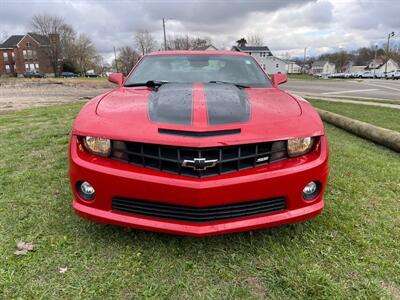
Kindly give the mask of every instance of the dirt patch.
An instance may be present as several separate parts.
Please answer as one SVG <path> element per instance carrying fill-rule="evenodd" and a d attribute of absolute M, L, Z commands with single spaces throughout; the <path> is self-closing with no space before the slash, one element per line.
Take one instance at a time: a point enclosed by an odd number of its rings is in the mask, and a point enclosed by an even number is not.
<path fill-rule="evenodd" d="M 383 284 L 382 282 L 382 287 L 391 295 L 392 295 L 395 300 L 400 300 L 400 287 L 396 286 L 397 285 L 391 282 L 384 282 Z"/>
<path fill-rule="evenodd" d="M 91 98 L 115 87 L 105 79 L 62 79 L 56 78 L 34 79 L 8 78 L 10 79 L 0 79 L 0 112 L 19 110 L 32 107 L 52 105 L 53 104 L 66 103 L 91 99 Z"/>

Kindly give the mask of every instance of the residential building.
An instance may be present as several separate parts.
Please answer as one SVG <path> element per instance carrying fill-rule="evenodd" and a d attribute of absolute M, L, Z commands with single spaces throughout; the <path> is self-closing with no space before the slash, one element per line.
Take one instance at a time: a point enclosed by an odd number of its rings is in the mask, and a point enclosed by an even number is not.
<path fill-rule="evenodd" d="M 255 59 L 259 64 L 265 71 L 266 73 L 270 74 L 283 73 L 287 73 L 288 69 L 286 61 L 277 57 L 275 57 L 267 46 L 233 46 L 231 50 L 233 51 L 237 51 L 246 53 L 255 58 Z"/>
<path fill-rule="evenodd" d="M 58 35 L 51 35 L 50 38 L 45 36 L 33 33 L 28 33 L 24 35 L 13 35 L 0 45 L 0 75 L 21 76 L 27 71 L 36 70 L 48 76 L 54 76 L 54 70 L 50 56 L 50 47 L 59 47 L 59 39 Z"/>
<path fill-rule="evenodd" d="M 331 74 L 336 72 L 336 69 L 335 64 L 331 63 L 328 61 L 316 61 L 312 64 L 310 72 L 314 75 L 319 74 Z"/>
<path fill-rule="evenodd" d="M 383 59 L 377 58 L 379 59 L 374 59 L 369 62 L 366 68 L 366 70 L 370 70 L 377 73 L 384 73 L 385 71 L 389 72 L 394 71 L 400 69 L 399 64 L 395 61 L 392 59 L 390 59 L 386 62 L 385 63 Z M 387 63 L 387 68 L 386 66 Z"/>
<path fill-rule="evenodd" d="M 302 67 L 297 64 L 293 61 L 286 61 L 286 72 L 289 74 L 298 74 L 302 72 Z"/>

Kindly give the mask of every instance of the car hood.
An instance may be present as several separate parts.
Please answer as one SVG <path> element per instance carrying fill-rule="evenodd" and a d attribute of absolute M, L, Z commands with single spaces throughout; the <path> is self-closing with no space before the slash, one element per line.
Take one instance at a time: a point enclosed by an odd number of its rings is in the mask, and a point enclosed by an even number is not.
<path fill-rule="evenodd" d="M 83 114 L 81 113 L 76 123 L 76 130 L 87 134 L 89 130 L 101 131 L 101 135 L 115 139 L 136 140 L 158 143 L 171 143 L 186 142 L 194 146 L 202 145 L 206 139 L 199 141 L 198 137 L 207 137 L 206 142 L 209 146 L 214 145 L 284 139 L 300 135 L 321 134 L 322 123 L 314 111 L 304 128 L 299 122 L 304 122 L 302 105 L 295 97 L 277 88 L 239 88 L 233 85 L 212 83 L 206 84 L 165 84 L 155 89 L 146 87 L 120 87 L 108 93 L 97 99 L 95 107 L 96 125 L 88 119 L 79 121 Z"/>

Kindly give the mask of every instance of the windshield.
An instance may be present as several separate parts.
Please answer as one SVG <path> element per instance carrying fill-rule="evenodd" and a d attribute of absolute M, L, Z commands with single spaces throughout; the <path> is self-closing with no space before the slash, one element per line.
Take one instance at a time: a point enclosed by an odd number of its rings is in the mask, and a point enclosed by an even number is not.
<path fill-rule="evenodd" d="M 180 83 L 186 83 L 218 81 L 254 87 L 265 87 L 267 88 L 272 86 L 270 81 L 261 69 L 251 57 L 222 55 L 162 55 L 158 56 L 149 56 L 145 57 L 128 78 L 125 83 L 126 86 L 145 83 L 149 81 L 154 81 Z"/>

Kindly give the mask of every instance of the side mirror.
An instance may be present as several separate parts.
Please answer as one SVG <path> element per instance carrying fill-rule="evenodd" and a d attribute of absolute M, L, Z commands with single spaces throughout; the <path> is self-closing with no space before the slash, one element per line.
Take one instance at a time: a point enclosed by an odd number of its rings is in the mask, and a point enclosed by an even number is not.
<path fill-rule="evenodd" d="M 108 81 L 116 84 L 120 86 L 122 86 L 122 85 L 124 81 L 124 77 L 122 73 L 111 73 L 108 77 Z"/>
<path fill-rule="evenodd" d="M 287 74 L 273 74 L 271 79 L 272 81 L 273 88 L 274 87 L 276 87 L 281 84 L 287 82 L 288 77 Z"/>

